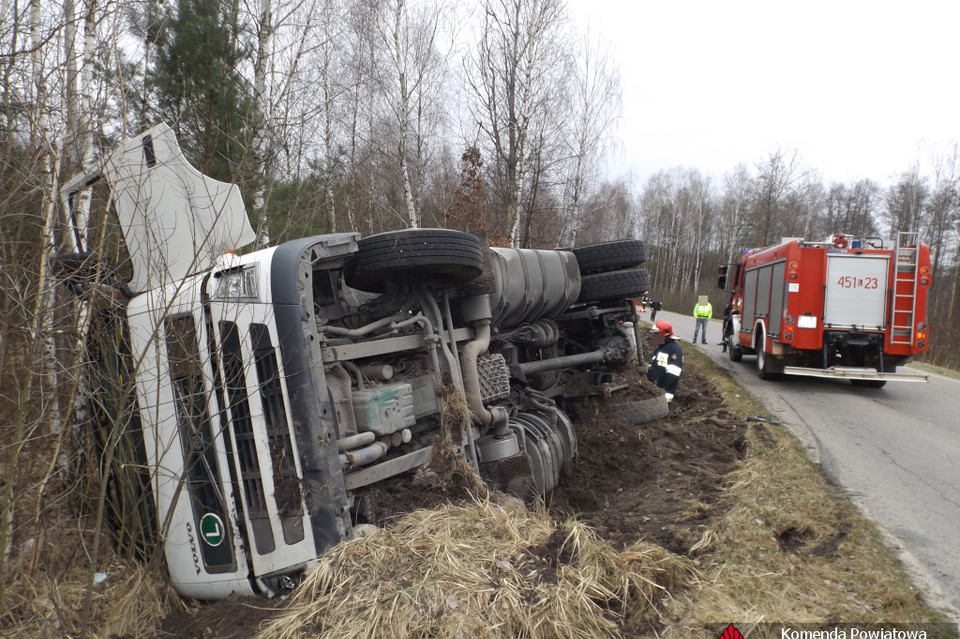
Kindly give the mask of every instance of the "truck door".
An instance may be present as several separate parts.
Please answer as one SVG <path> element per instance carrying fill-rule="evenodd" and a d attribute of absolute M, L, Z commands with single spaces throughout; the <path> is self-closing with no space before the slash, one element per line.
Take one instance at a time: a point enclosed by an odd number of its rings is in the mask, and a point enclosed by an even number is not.
<path fill-rule="evenodd" d="M 744 287 L 741 330 L 752 331 L 752 329 L 756 314 L 757 289 L 758 281 L 758 273 L 757 269 L 747 270 L 744 279 Z"/>
<path fill-rule="evenodd" d="M 885 326 L 887 283 L 887 275 L 889 271 L 889 255 L 859 255 L 843 253 L 828 253 L 824 317 L 824 327 L 829 328 L 854 328 L 869 330 L 883 330 Z"/>

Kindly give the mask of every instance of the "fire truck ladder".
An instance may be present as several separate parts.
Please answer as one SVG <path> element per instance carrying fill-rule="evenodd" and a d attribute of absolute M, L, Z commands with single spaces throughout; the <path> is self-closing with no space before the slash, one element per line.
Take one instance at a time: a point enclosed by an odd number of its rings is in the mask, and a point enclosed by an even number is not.
<path fill-rule="evenodd" d="M 889 344 L 912 345 L 914 338 L 914 321 L 916 305 L 918 250 L 917 237 L 917 232 L 899 232 L 894 258 L 895 262 L 894 271 L 892 313 L 892 324 L 889 336 Z"/>

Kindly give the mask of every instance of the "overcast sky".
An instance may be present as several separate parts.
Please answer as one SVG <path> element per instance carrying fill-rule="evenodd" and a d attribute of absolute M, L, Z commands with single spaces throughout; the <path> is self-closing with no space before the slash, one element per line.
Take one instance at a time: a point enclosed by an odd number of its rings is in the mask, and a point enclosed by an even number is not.
<path fill-rule="evenodd" d="M 642 181 L 660 169 L 691 167 L 718 178 L 741 162 L 752 168 L 778 148 L 799 150 L 805 166 L 819 170 L 826 182 L 871 178 L 884 184 L 919 161 L 927 173 L 934 154 L 944 155 L 960 137 L 960 0 L 789 1 L 767 0 L 568 0 L 572 15 L 610 43 L 623 83 L 622 154 L 613 167 L 617 174 L 630 170 Z"/>

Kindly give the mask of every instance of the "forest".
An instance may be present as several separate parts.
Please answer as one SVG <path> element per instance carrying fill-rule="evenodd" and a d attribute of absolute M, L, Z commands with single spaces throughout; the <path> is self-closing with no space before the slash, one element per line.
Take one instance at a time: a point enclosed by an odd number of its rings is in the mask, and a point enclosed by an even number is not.
<path fill-rule="evenodd" d="M 68 446 L 65 427 L 82 415 L 80 338 L 96 296 L 79 299 L 58 283 L 52 258 L 69 250 L 59 190 L 66 179 L 95 164 L 120 142 L 161 121 L 171 125 L 191 163 L 207 175 L 239 185 L 261 247 L 308 235 L 355 230 L 365 235 L 407 227 L 441 227 L 485 233 L 493 245 L 544 249 L 632 237 L 646 241 L 652 297 L 683 313 L 705 292 L 721 307 L 724 295 L 716 289 L 716 271 L 743 251 L 788 237 L 823 238 L 835 232 L 886 237 L 913 230 L 931 246 L 935 277 L 932 296 L 930 364 L 960 369 L 960 154 L 955 147 L 922 172 L 916 158 L 904 157 L 904 171 L 893 181 L 826 182 L 794 149 L 774 148 L 764 157 L 747 159 L 723 176 L 708 175 L 694 167 L 666 167 L 649 178 L 610 174 L 610 160 L 628 141 L 619 135 L 622 70 L 599 34 L 581 31 L 562 0 L 483 0 L 473 3 L 427 0 L 269 0 L 227 3 L 216 0 L 3 1 L 0 7 L 0 408 L 6 417 L 0 442 L 0 566 L 25 534 L 16 505 L 31 502 L 37 524 L 45 489 Z M 24 467 L 24 449 L 39 441 L 48 453 L 35 469 Z M 121 256 L 103 233 L 105 256 L 120 261 Z M 108 201 L 88 201 L 92 219 Z"/>
<path fill-rule="evenodd" d="M 871 179 L 829 184 L 794 149 L 773 148 L 766 157 L 745 159 L 724 176 L 708 176 L 694 167 L 668 167 L 644 179 L 609 172 L 609 159 L 632 141 L 618 139 L 622 72 L 600 34 L 583 33 L 562 0 L 487 0 L 473 8 L 435 1 L 327 0 L 289 3 L 266 0 L 245 5 L 202 0 L 103 3 L 66 0 L 61 3 L 4 3 L 0 39 L 2 163 L 0 167 L 0 252 L 5 280 L 0 329 L 9 337 L 22 328 L 35 338 L 62 297 L 50 275 L 49 260 L 66 247 L 57 192 L 63 181 L 108 153 L 119 141 L 163 120 L 173 127 L 189 159 L 206 175 L 239 184 L 262 246 L 312 234 L 350 230 L 368 234 L 405 227 L 444 227 L 486 232 L 493 244 L 552 248 L 634 236 L 647 242 L 654 297 L 683 310 L 698 293 L 714 293 L 715 270 L 747 248 L 766 245 L 785 237 L 822 238 L 835 232 L 891 237 L 901 230 L 915 231 L 932 247 L 935 275 L 931 364 L 959 365 L 957 326 L 949 321 L 958 307 L 958 151 L 931 159 L 933 170 L 921 172 L 917 158 L 904 158 L 904 171 L 888 185 Z"/>

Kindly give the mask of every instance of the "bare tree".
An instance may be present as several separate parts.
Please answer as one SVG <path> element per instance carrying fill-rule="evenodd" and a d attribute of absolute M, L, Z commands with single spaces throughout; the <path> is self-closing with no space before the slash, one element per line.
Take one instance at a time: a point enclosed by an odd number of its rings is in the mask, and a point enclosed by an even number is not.
<path fill-rule="evenodd" d="M 571 122 L 564 136 L 570 164 L 567 174 L 566 195 L 566 219 L 562 227 L 559 245 L 575 245 L 584 222 L 590 215 L 582 206 L 585 193 L 595 177 L 606 151 L 611 145 L 610 135 L 620 113 L 621 99 L 620 76 L 609 53 L 588 31 L 584 36 L 571 81 Z"/>
<path fill-rule="evenodd" d="M 835 232 L 843 232 L 862 237 L 877 235 L 877 230 L 874 220 L 879 208 L 881 191 L 879 185 L 870 180 L 864 179 L 850 185 L 835 183 L 831 185 L 826 195 L 824 225 Z"/>
<path fill-rule="evenodd" d="M 893 235 L 900 231 L 920 231 L 920 222 L 921 214 L 929 195 L 929 189 L 926 178 L 921 176 L 918 163 L 910 170 L 901 174 L 898 182 L 888 188 L 883 215 L 889 231 Z"/>
<path fill-rule="evenodd" d="M 788 222 L 785 208 L 786 198 L 795 185 L 801 174 L 799 154 L 795 151 L 789 152 L 779 149 L 770 154 L 765 160 L 757 165 L 757 175 L 754 183 L 755 189 L 751 219 L 752 227 L 751 240 L 757 246 L 768 245 L 783 236 L 784 225 Z"/>
<path fill-rule="evenodd" d="M 267 93 L 267 80 L 269 60 L 269 53 L 274 26 L 271 0 L 260 0 L 259 19 L 257 23 L 257 52 L 254 60 L 253 111 L 251 115 L 251 136 L 253 148 L 254 167 L 259 170 L 260 175 L 255 177 L 252 195 L 253 208 L 258 220 L 258 234 L 257 245 L 262 248 L 268 246 L 270 242 L 269 231 L 267 223 L 267 211 L 264 193 L 266 186 L 263 176 L 268 173 L 267 124 L 270 118 L 269 101 Z"/>
<path fill-rule="evenodd" d="M 483 25 L 479 43 L 474 56 L 468 61 L 467 82 L 475 100 L 473 113 L 493 157 L 492 165 L 494 194 L 503 216 L 503 227 L 511 247 L 518 244 L 527 166 L 530 155 L 530 127 L 533 120 L 545 114 L 537 108 L 545 106 L 539 98 L 550 90 L 549 73 L 564 50 L 558 42 L 564 22 L 564 6 L 560 0 L 486 0 L 483 6 Z"/>
<path fill-rule="evenodd" d="M 721 200 L 719 212 L 718 229 L 719 254 L 729 262 L 733 262 L 740 254 L 742 250 L 746 246 L 749 229 L 749 211 L 753 186 L 753 179 L 745 165 L 741 164 L 723 178 L 725 187 Z"/>

